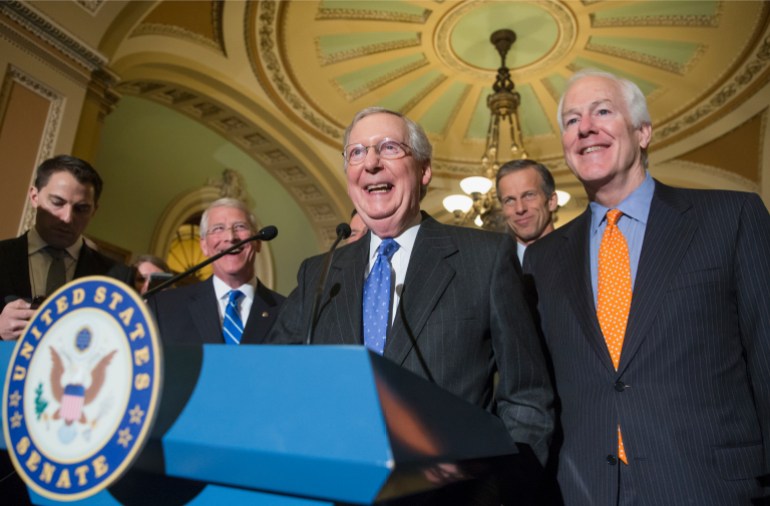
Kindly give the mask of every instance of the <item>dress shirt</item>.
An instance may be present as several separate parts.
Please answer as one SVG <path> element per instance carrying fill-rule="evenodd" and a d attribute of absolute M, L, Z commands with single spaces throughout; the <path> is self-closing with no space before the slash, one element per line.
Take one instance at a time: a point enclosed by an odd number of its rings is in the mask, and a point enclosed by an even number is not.
<path fill-rule="evenodd" d="M 420 225 L 421 224 L 417 224 L 404 231 L 400 236 L 393 238 L 399 245 L 391 260 L 392 269 L 395 274 L 394 289 L 391 291 L 392 295 L 392 304 L 390 314 L 391 324 L 393 323 L 398 305 L 409 262 Z M 382 239 L 372 233 L 370 240 L 370 247 L 369 260 L 366 271 L 367 277 L 375 262 Z"/>
<path fill-rule="evenodd" d="M 634 286 L 655 185 L 649 173 L 647 173 L 644 182 L 614 208 L 620 210 L 623 214 L 616 224 L 625 238 L 628 245 L 632 280 L 632 292 Z M 602 237 L 606 226 L 606 213 L 610 209 L 592 201 L 590 207 L 592 213 L 590 235 L 590 263 L 592 285 L 595 307 L 597 303 L 598 283 L 598 254 Z"/>
<path fill-rule="evenodd" d="M 517 255 L 520 265 L 524 266 L 523 265 L 524 260 L 524 256 L 527 246 L 523 244 L 517 240 L 516 243 L 517 251 Z"/>
<path fill-rule="evenodd" d="M 214 274 L 213 279 L 213 284 L 218 304 L 218 311 L 221 325 L 222 321 L 223 323 L 225 310 L 229 299 L 229 294 L 231 290 L 240 290 L 244 295 L 239 304 L 239 312 L 244 328 L 245 328 L 252 304 L 253 304 L 256 288 L 257 281 L 255 276 L 251 281 L 236 288 L 232 288 Z"/>
<path fill-rule="evenodd" d="M 52 262 L 52 257 L 44 250 L 48 245 L 42 238 L 34 227 L 29 230 L 27 235 L 29 275 L 32 297 L 47 296 L 46 289 L 46 280 L 49 268 Z M 75 271 L 81 248 L 84 242 L 82 235 L 69 247 L 64 250 L 68 253 L 63 257 L 65 266 L 65 274 L 67 283 L 74 278 Z"/>

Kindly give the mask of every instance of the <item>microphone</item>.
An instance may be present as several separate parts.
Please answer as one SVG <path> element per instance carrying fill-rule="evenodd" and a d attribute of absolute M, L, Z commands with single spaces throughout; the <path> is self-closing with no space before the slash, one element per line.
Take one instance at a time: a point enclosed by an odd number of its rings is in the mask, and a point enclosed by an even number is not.
<path fill-rule="evenodd" d="M 313 334 L 317 323 L 318 313 L 320 302 L 323 292 L 333 256 L 334 251 L 341 240 L 346 239 L 351 236 L 351 227 L 346 223 L 340 223 L 336 229 L 336 238 L 326 255 L 323 268 L 317 284 L 314 300 L 311 312 L 311 318 L 306 338 L 305 344 L 309 346 L 312 342 Z"/>
<path fill-rule="evenodd" d="M 230 247 L 216 254 L 193 266 L 187 270 L 170 278 L 154 287 L 143 294 L 145 300 L 156 293 L 171 285 L 204 267 L 214 262 L 223 256 L 239 248 L 247 243 L 254 241 L 269 241 L 273 239 L 278 235 L 278 229 L 274 226 L 266 226 L 260 230 L 257 234 L 236 243 Z"/>

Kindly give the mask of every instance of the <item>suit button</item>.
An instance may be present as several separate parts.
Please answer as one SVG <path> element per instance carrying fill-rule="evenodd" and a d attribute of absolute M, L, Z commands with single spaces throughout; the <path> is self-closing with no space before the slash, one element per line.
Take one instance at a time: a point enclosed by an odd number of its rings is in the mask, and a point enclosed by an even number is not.
<path fill-rule="evenodd" d="M 606 459 L 608 464 L 613 466 L 616 465 L 617 461 L 617 458 L 613 455 L 610 454 L 609 456 L 608 454 Z"/>
<path fill-rule="evenodd" d="M 622 392 L 625 390 L 626 386 L 622 381 L 617 381 L 614 385 L 614 389 L 618 392 Z"/>

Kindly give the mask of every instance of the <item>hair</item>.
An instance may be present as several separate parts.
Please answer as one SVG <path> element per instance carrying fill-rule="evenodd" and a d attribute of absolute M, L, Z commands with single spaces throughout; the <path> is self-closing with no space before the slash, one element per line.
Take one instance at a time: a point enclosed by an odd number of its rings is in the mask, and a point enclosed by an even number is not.
<path fill-rule="evenodd" d="M 381 107 L 374 106 L 366 108 L 358 112 L 344 132 L 343 143 L 343 152 L 349 141 L 350 134 L 355 125 L 362 119 L 368 116 L 376 114 L 390 114 L 402 119 L 407 127 L 407 139 L 405 143 L 409 146 L 412 152 L 411 156 L 417 163 L 422 165 L 430 162 L 432 158 L 432 146 L 425 132 L 421 126 L 401 113 Z M 420 192 L 420 199 L 424 198 L 427 192 L 427 185 L 422 185 Z M 349 163 L 345 159 L 344 164 L 345 171 Z"/>
<path fill-rule="evenodd" d="M 252 231 L 256 231 L 257 227 L 256 217 L 244 202 L 240 200 L 232 198 L 220 198 L 209 205 L 201 216 L 199 232 L 201 239 L 206 236 L 208 229 L 208 220 L 210 211 L 215 208 L 222 207 L 234 208 L 239 209 L 245 213 Z"/>
<path fill-rule="evenodd" d="M 133 264 L 133 267 L 138 268 L 139 265 L 143 263 L 149 263 L 157 267 L 165 272 L 171 272 L 170 268 L 164 260 L 154 255 L 148 254 L 143 254 L 138 256 Z"/>
<path fill-rule="evenodd" d="M 534 169 L 539 175 L 541 179 L 541 188 L 547 199 L 555 192 L 555 182 L 552 175 L 546 166 L 532 159 L 519 159 L 507 162 L 500 167 L 496 176 L 495 188 L 499 199 L 501 198 L 499 188 L 500 181 L 504 176 L 530 168 Z"/>
<path fill-rule="evenodd" d="M 94 168 L 87 162 L 79 158 L 67 155 L 58 155 L 43 162 L 37 167 L 34 185 L 38 191 L 42 190 L 48 183 L 53 173 L 64 171 L 70 173 L 80 184 L 93 186 L 94 191 L 94 202 L 98 203 L 103 187 L 103 182 L 101 178 Z"/>
<path fill-rule="evenodd" d="M 355 116 L 350 124 L 345 131 L 343 141 L 343 147 L 348 145 L 349 137 L 354 126 L 362 119 L 368 116 L 376 114 L 390 114 L 398 117 L 402 119 L 407 127 L 408 137 L 405 143 L 412 149 L 412 157 L 419 163 L 429 162 L 432 157 L 432 146 L 422 127 L 401 113 L 381 107 L 368 107 L 358 112 Z M 347 167 L 347 160 L 344 165 Z"/>
<path fill-rule="evenodd" d="M 557 110 L 557 122 L 561 131 L 563 132 L 562 112 L 564 99 L 571 86 L 581 79 L 587 77 L 599 77 L 607 79 L 615 83 L 619 88 L 625 104 L 631 124 L 637 129 L 644 125 L 652 125 L 646 99 L 638 85 L 628 79 L 622 78 L 611 73 L 592 68 L 588 68 L 573 74 L 567 83 L 565 90 L 560 99 Z M 647 149 L 643 147 L 641 154 L 641 159 L 645 170 L 648 166 L 648 156 Z"/>

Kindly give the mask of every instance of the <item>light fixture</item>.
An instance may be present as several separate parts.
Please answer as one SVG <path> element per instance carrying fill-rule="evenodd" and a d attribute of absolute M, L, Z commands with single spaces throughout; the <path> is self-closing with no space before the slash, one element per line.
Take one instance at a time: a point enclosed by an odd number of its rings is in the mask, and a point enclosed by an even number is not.
<path fill-rule="evenodd" d="M 500 29 L 491 34 L 490 41 L 497 50 L 501 58 L 501 66 L 498 70 L 492 93 L 486 97 L 491 114 L 487 135 L 485 151 L 482 157 L 481 175 L 468 177 L 459 182 L 462 190 L 472 198 L 469 210 L 458 206 L 460 201 L 467 205 L 467 200 L 459 200 L 453 197 L 464 197 L 454 195 L 444 199 L 444 207 L 454 215 L 458 224 L 473 222 L 480 227 L 497 230 L 503 230 L 505 225 L 500 212 L 500 208 L 494 189 L 494 181 L 500 166 L 498 155 L 502 137 L 499 125 L 506 120 L 509 124 L 510 158 L 526 158 L 518 115 L 518 107 L 520 103 L 520 96 L 510 75 L 510 71 L 506 64 L 506 56 L 516 38 L 515 32 L 508 29 Z"/>

